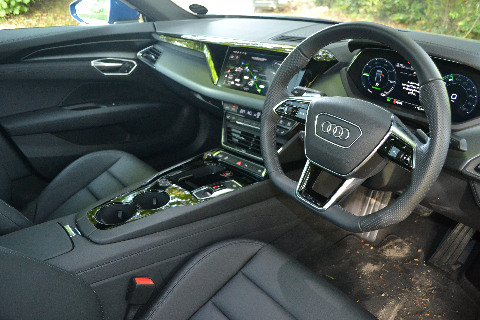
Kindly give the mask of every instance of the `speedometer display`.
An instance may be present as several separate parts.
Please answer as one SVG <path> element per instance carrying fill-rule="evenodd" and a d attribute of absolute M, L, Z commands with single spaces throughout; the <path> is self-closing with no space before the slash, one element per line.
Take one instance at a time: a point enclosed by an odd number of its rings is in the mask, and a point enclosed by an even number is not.
<path fill-rule="evenodd" d="M 368 92 L 374 96 L 380 96 L 385 97 L 392 91 L 395 86 L 396 82 L 396 72 L 394 67 L 388 60 L 381 58 L 376 58 L 369 61 L 364 67 L 362 73 L 362 83 L 364 87 Z"/>
<path fill-rule="evenodd" d="M 463 75 L 457 74 L 450 74 L 442 78 L 446 84 L 447 89 L 451 107 L 452 119 L 455 122 L 457 122 L 464 118 L 474 110 L 477 104 L 477 89 L 475 85 L 471 79 Z"/>
<path fill-rule="evenodd" d="M 407 111 L 416 117 L 424 117 L 424 110 L 419 100 L 420 96 L 420 86 L 417 75 L 412 65 L 393 50 L 374 48 L 368 48 L 362 50 L 355 58 L 348 68 L 348 73 L 356 86 L 365 97 L 381 102 L 387 107 Z M 480 116 L 480 109 L 477 89 L 480 84 L 480 71 L 456 62 L 433 57 L 432 59 L 441 73 L 447 89 L 453 123 L 460 123 Z"/>

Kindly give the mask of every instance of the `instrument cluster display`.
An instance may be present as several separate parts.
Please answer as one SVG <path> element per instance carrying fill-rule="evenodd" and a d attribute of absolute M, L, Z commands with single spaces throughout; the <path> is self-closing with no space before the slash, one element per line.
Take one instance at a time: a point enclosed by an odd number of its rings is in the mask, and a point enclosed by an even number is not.
<path fill-rule="evenodd" d="M 412 66 L 395 51 L 384 49 L 366 49 L 360 52 L 349 67 L 348 71 L 356 86 L 365 96 L 385 103 L 395 108 L 420 112 L 425 112 L 419 101 L 420 89 L 416 73 Z M 432 58 L 440 71 L 447 88 L 452 114 L 452 122 L 459 123 L 473 118 L 479 114 L 477 84 L 480 84 L 480 75 L 473 69 L 455 62 L 436 58 Z"/>

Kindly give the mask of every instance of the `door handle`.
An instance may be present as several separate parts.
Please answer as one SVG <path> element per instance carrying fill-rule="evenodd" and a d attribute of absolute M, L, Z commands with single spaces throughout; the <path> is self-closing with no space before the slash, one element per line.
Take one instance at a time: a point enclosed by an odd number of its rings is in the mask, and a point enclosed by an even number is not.
<path fill-rule="evenodd" d="M 103 58 L 105 59 L 100 59 L 92 61 L 91 64 L 93 67 L 103 74 L 109 76 L 125 76 L 130 74 L 133 72 L 137 65 L 135 61 L 127 59 L 109 58 Z"/>

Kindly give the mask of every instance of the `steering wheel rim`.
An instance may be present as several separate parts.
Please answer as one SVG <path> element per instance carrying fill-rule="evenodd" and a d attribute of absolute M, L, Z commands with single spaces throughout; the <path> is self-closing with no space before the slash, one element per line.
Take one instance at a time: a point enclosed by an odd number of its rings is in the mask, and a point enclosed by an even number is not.
<path fill-rule="evenodd" d="M 365 232 L 380 229 L 399 222 L 406 219 L 423 198 L 436 180 L 441 171 L 447 155 L 450 137 L 451 121 L 449 102 L 446 88 L 439 71 L 427 53 L 416 43 L 404 34 L 389 27 L 369 22 L 353 22 L 339 24 L 322 30 L 306 39 L 290 53 L 278 70 L 268 90 L 263 109 L 260 138 L 262 154 L 268 173 L 272 181 L 280 190 L 327 220 L 347 230 L 354 232 Z M 273 109 L 290 97 L 287 88 L 290 79 L 307 65 L 313 55 L 320 49 L 332 43 L 348 39 L 365 39 L 379 42 L 388 46 L 397 52 L 410 62 L 417 73 L 420 87 L 420 102 L 425 110 L 430 130 L 430 139 L 425 143 L 421 142 L 396 119 L 398 126 L 408 138 L 416 144 L 416 164 L 412 170 L 410 183 L 404 191 L 395 201 L 379 211 L 363 217 L 356 216 L 345 210 L 337 204 L 330 206 L 324 210 L 319 210 L 318 206 L 302 200 L 298 193 L 297 182 L 292 180 L 285 175 L 279 162 L 276 147 L 276 127 L 280 117 Z M 371 152 L 377 152 L 378 148 Z"/>

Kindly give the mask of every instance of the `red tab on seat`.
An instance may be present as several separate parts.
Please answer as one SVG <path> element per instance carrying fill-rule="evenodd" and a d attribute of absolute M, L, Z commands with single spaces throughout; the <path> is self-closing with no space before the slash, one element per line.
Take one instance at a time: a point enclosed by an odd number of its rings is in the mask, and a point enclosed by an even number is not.
<path fill-rule="evenodd" d="M 149 278 L 134 278 L 137 285 L 154 285 L 154 281 Z"/>

